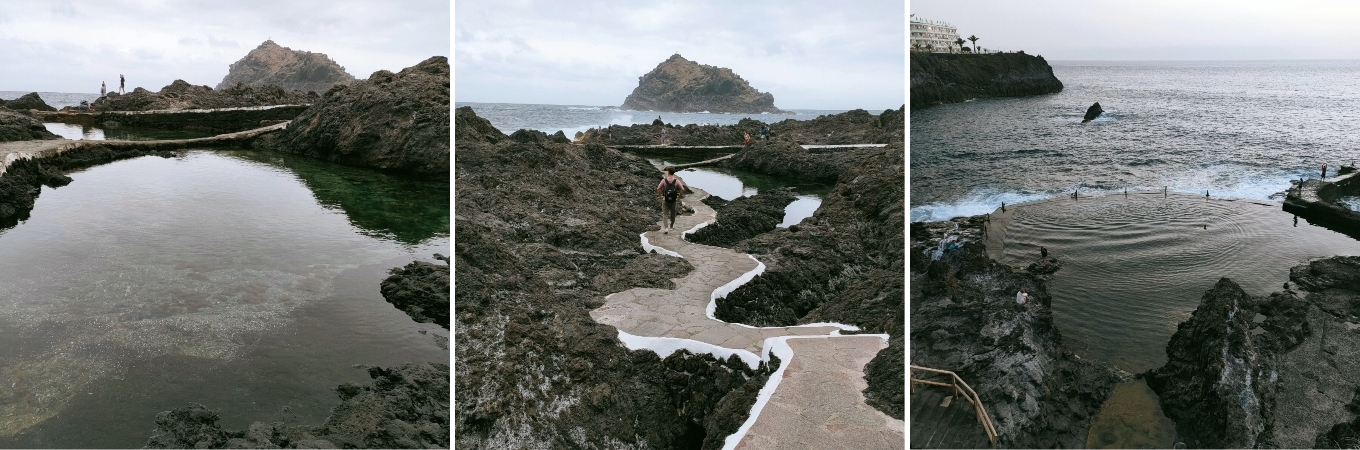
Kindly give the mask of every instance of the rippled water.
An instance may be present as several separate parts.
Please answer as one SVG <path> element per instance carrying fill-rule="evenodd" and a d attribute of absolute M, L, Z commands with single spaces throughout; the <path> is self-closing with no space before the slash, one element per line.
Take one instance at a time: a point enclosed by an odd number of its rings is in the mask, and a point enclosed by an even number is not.
<path fill-rule="evenodd" d="M 448 336 L 440 327 L 416 323 L 384 301 L 377 289 L 388 269 L 448 251 L 448 184 L 421 183 L 319 162 L 291 163 L 292 156 L 250 152 L 191 151 L 179 158 L 142 157 L 94 167 L 71 175 L 75 182 L 57 189 L 44 188 L 28 221 L 0 232 L 0 382 L 0 447 L 138 447 L 148 438 L 157 412 L 197 402 L 221 411 L 225 427 L 243 428 L 253 421 L 319 424 L 338 401 L 332 388 L 346 381 L 364 382 L 368 377 L 359 365 L 395 365 L 413 361 L 448 362 L 447 348 L 426 332 Z"/>
<path fill-rule="evenodd" d="M 1041 245 L 1064 264 L 1052 277 L 1049 288 L 1056 327 L 1063 333 L 1064 342 L 1084 357 L 1109 363 L 1135 374 L 1165 364 L 1165 346 L 1179 323 L 1189 318 L 1203 295 L 1222 277 L 1229 277 L 1251 295 L 1261 296 L 1281 290 L 1289 275 L 1289 269 L 1312 258 L 1336 255 L 1360 255 L 1360 242 L 1330 230 L 1297 221 L 1273 202 L 1217 199 L 1188 195 L 1155 193 L 1044 201 L 1007 209 L 1014 214 L 1008 227 L 1002 262 L 1021 267 L 1038 259 Z"/>
<path fill-rule="evenodd" d="M 1323 162 L 1334 168 L 1360 159 L 1353 132 L 1360 119 L 1360 61 L 1216 61 L 1212 62 L 1053 62 L 1054 73 L 1065 85 L 1061 93 L 1024 98 L 983 99 L 913 111 L 910 115 L 910 204 L 912 221 L 935 220 L 989 212 L 1003 202 L 1014 204 L 1075 190 L 1115 192 L 1127 188 L 1203 194 L 1208 189 L 1214 196 L 1264 200 L 1288 187 L 1290 179 L 1318 178 Z M 1094 102 L 1100 102 L 1106 113 L 1091 123 L 1080 123 L 1085 110 Z"/>
<path fill-rule="evenodd" d="M 520 129 L 538 130 L 551 134 L 560 130 L 569 138 L 573 138 L 576 132 L 609 125 L 651 124 L 658 116 L 666 123 L 675 125 L 698 124 L 731 125 L 744 118 L 751 118 L 771 123 L 787 119 L 810 120 L 822 115 L 841 113 L 845 110 L 794 110 L 789 114 L 768 114 L 684 113 L 622 110 L 608 106 L 557 105 L 489 103 L 456 102 L 455 107 L 470 106 L 479 116 L 488 120 L 499 130 L 508 134 Z"/>

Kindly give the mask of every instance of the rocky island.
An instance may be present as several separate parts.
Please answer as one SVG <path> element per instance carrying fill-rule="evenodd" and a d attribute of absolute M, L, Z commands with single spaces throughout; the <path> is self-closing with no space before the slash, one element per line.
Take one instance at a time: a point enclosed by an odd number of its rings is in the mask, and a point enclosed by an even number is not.
<path fill-rule="evenodd" d="M 355 77 L 346 72 L 344 68 L 324 54 L 291 49 L 280 46 L 271 40 L 267 40 L 240 60 L 232 64 L 228 73 L 216 87 L 217 90 L 229 89 L 238 85 L 257 86 L 277 86 L 285 90 L 324 93 L 335 84 L 354 81 Z"/>
<path fill-rule="evenodd" d="M 620 108 L 640 111 L 738 113 L 757 114 L 763 112 L 777 113 L 782 111 L 774 105 L 773 94 L 759 92 L 731 69 L 700 64 L 686 59 L 678 54 L 674 54 L 651 71 L 639 78 L 639 84 L 625 100 Z"/>

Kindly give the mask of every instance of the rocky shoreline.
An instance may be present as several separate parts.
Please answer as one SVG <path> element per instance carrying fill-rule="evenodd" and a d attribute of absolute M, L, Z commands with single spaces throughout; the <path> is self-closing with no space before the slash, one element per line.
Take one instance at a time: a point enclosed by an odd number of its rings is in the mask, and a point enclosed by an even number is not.
<path fill-rule="evenodd" d="M 971 54 L 951 54 L 912 52 L 910 58 L 910 87 L 911 109 L 916 110 L 939 104 L 962 102 L 973 98 L 1030 96 L 1060 92 L 1063 88 L 1062 82 L 1053 75 L 1052 68 L 1042 56 L 1034 56 L 1021 53 Z"/>

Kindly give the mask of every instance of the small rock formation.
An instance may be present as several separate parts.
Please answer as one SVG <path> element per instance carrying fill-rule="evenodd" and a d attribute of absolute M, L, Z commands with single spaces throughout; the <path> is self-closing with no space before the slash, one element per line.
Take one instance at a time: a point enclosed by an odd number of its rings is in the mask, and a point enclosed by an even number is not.
<path fill-rule="evenodd" d="M 773 105 L 773 94 L 759 92 L 730 69 L 698 64 L 675 54 L 660 64 L 650 72 L 639 78 L 639 84 L 620 107 L 624 109 L 676 112 L 750 113 L 755 114 L 766 112 L 776 113 L 782 111 Z"/>
<path fill-rule="evenodd" d="M 287 91 L 277 86 L 251 86 L 239 85 L 223 90 L 214 90 L 207 86 L 194 86 L 182 80 L 176 80 L 155 93 L 139 87 L 126 94 L 109 93 L 93 102 L 94 109 L 99 112 L 114 111 L 134 111 L 204 109 L 263 106 L 290 104 L 295 105 L 315 103 L 320 97 L 314 93 L 298 91 Z"/>
<path fill-rule="evenodd" d="M 0 142 L 32 140 L 59 139 L 59 136 L 48 131 L 41 122 L 27 115 L 12 111 L 0 109 Z"/>
<path fill-rule="evenodd" d="M 231 66 L 229 72 L 217 86 L 217 90 L 229 89 L 238 85 L 257 86 L 273 85 L 288 90 L 323 93 L 336 84 L 354 81 L 354 77 L 346 72 L 344 68 L 324 54 L 295 50 L 280 46 L 271 40 L 267 40 Z"/>
<path fill-rule="evenodd" d="M 1104 112 L 1099 103 L 1095 102 L 1094 104 L 1089 107 L 1084 116 L 1082 123 L 1086 123 L 1092 121 Z"/>
<path fill-rule="evenodd" d="M 391 269 L 390 276 L 381 283 L 381 293 L 387 301 L 410 316 L 417 322 L 434 323 L 449 329 L 449 291 L 451 286 L 449 275 L 449 258 L 435 253 L 436 259 L 443 260 L 445 264 L 434 264 L 422 261 L 415 261 L 402 268 Z"/>
<path fill-rule="evenodd" d="M 1015 97 L 1055 93 L 1063 90 L 1063 83 L 1053 75 L 1052 68 L 1043 57 L 1016 53 L 1002 53 L 979 55 L 912 52 L 910 56 L 910 89 L 911 109 L 916 110 L 938 104 L 962 102 L 973 98 L 996 97 Z"/>
<path fill-rule="evenodd" d="M 776 229 L 778 224 L 782 222 L 785 214 L 785 207 L 795 200 L 793 193 L 786 189 L 768 189 L 759 191 L 759 195 L 739 197 L 731 201 L 725 201 L 717 197 L 711 196 L 702 201 L 716 210 L 716 221 L 689 236 L 688 241 L 713 246 L 730 247 L 738 242 Z"/>
<path fill-rule="evenodd" d="M 46 111 L 56 111 L 56 109 L 43 101 L 37 92 L 33 92 L 19 97 L 13 100 L 0 100 L 0 106 L 17 111 L 26 112 L 31 109 Z"/>
<path fill-rule="evenodd" d="M 376 71 L 365 81 L 335 85 L 308 109 L 296 117 L 287 129 L 265 136 L 255 143 L 260 148 L 306 155 L 345 164 L 402 173 L 426 179 L 447 180 L 450 166 L 449 126 L 450 120 L 450 67 L 447 57 L 436 56 L 396 73 L 384 70 Z"/>

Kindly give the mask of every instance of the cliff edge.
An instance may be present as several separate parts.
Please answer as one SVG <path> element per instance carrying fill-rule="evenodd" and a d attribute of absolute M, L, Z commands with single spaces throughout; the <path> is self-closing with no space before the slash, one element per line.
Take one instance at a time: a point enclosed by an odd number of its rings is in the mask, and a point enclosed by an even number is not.
<path fill-rule="evenodd" d="M 990 97 L 1013 97 L 1057 93 L 1063 89 L 1062 82 L 1053 75 L 1052 67 L 1040 56 L 1034 56 L 1021 53 L 1005 53 L 978 55 L 953 54 L 912 53 L 910 58 L 910 93 L 912 110 L 924 108 L 938 104 L 962 102 L 971 98 Z"/>
<path fill-rule="evenodd" d="M 730 69 L 699 64 L 674 54 L 650 72 L 639 78 L 639 85 L 625 100 L 620 108 L 634 110 L 649 110 L 671 112 L 702 112 L 747 113 L 754 114 L 765 112 L 777 113 L 782 111 L 773 105 L 774 100 L 772 93 L 762 93 L 751 87 L 749 83 Z"/>
<path fill-rule="evenodd" d="M 280 46 L 271 40 L 267 40 L 240 60 L 230 66 L 229 72 L 216 87 L 217 91 L 234 87 L 241 83 L 250 86 L 275 85 L 289 91 L 296 90 L 324 93 L 334 84 L 356 80 L 344 68 L 324 54 L 291 49 Z"/>

